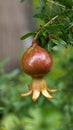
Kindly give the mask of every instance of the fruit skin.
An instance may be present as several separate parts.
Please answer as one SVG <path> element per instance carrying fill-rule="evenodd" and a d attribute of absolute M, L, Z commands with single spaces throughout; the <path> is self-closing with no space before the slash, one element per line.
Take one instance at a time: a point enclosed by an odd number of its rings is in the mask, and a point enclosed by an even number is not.
<path fill-rule="evenodd" d="M 33 41 L 32 44 L 33 45 L 29 48 L 27 50 L 23 55 L 21 60 L 21 64 L 24 71 L 26 73 L 32 77 L 32 80 L 29 91 L 26 93 L 22 93 L 21 96 L 23 97 L 30 96 L 28 95 L 32 94 L 32 100 L 35 101 L 39 98 L 40 94 L 40 93 L 47 98 L 51 98 L 52 100 L 53 96 L 52 96 L 48 93 L 51 92 L 53 93 L 57 91 L 58 90 L 50 89 L 48 88 L 46 82 L 45 78 L 44 80 L 44 75 L 48 73 L 50 71 L 53 61 L 51 55 L 44 49 L 37 45 L 36 41 Z"/>
<path fill-rule="evenodd" d="M 29 47 L 23 55 L 21 61 L 21 65 L 24 71 L 25 72 L 29 75 L 31 75 L 33 77 L 42 77 L 47 73 L 50 71 L 53 61 L 51 56 L 47 51 L 36 44 L 33 44 L 30 48 Z"/>

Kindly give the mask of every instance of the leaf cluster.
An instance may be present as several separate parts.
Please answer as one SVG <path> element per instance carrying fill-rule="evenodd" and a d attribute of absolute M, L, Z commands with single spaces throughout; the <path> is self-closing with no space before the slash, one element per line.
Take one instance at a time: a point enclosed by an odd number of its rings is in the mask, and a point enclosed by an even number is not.
<path fill-rule="evenodd" d="M 30 35 L 34 35 L 35 38 L 36 33 L 39 32 L 39 34 L 36 39 L 40 44 L 40 46 L 44 47 L 46 50 L 46 48 L 50 51 L 52 51 L 54 48 L 54 46 L 63 46 L 67 47 L 68 45 L 72 45 L 73 47 L 73 1 L 71 0 L 63 1 L 65 0 L 38 0 L 38 6 L 37 4 L 36 6 L 37 2 L 34 3 L 33 0 L 32 1 L 35 5 L 33 5 L 37 8 L 35 14 L 34 13 L 34 18 L 36 18 L 38 22 L 38 26 L 39 24 L 40 22 L 40 27 L 39 25 L 38 28 L 35 33 L 32 32 L 27 34 L 28 38 Z M 58 16 L 54 21 L 49 24 L 47 24 L 52 18 L 56 16 Z M 27 39 L 26 34 L 21 37 L 21 40 Z M 46 23 L 47 25 L 48 26 L 44 26 Z M 42 22 L 43 20 L 43 24 L 41 24 Z"/>

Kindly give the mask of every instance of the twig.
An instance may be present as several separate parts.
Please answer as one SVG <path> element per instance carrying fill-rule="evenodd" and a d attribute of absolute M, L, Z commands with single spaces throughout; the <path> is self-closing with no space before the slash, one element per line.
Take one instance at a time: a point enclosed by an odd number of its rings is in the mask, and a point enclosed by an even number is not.
<path fill-rule="evenodd" d="M 45 27 L 52 23 L 58 16 L 58 15 L 54 17 L 51 19 L 51 20 L 41 27 L 41 29 L 37 32 L 36 33 L 35 38 L 34 36 L 34 40 L 36 40 L 41 30 Z"/>
<path fill-rule="evenodd" d="M 61 4 L 60 4 L 57 2 L 55 2 L 51 0 L 48 0 L 46 1 L 51 3 L 62 7 L 65 8 L 65 6 Z"/>
<path fill-rule="evenodd" d="M 58 16 L 58 15 L 54 17 L 53 17 L 50 21 L 43 26 L 44 27 L 45 27 L 52 23 Z"/>

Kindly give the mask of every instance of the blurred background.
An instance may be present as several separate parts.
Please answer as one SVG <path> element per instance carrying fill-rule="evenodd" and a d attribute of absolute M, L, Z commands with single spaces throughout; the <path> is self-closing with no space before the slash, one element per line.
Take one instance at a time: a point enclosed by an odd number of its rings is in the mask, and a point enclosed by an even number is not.
<path fill-rule="evenodd" d="M 33 13 L 32 12 L 32 8 L 31 4 L 27 1 L 24 2 L 26 3 L 20 4 L 21 3 L 17 0 L 13 1 L 7 0 L 2 0 L 4 1 L 0 1 L 0 61 L 1 61 L 6 58 L 9 57 L 10 61 L 9 62 L 6 66 L 6 70 L 9 71 L 15 68 L 20 67 L 20 62 L 18 58 L 19 55 L 23 47 L 26 48 L 29 44 L 30 43 L 32 42 L 30 41 L 29 43 L 29 38 L 28 41 L 25 41 L 21 42 L 20 40 L 20 36 L 25 33 L 32 31 L 35 27 L 34 22 L 32 17 Z"/>
<path fill-rule="evenodd" d="M 47 85 L 51 88 L 59 89 L 58 90 L 58 92 L 52 95 L 56 98 L 51 100 L 45 98 L 41 96 L 40 97 L 38 101 L 34 102 L 31 99 L 31 95 L 28 97 L 24 98 L 20 97 L 20 93 L 28 91 L 28 87 L 31 83 L 31 77 L 24 73 L 21 69 L 20 62 L 22 54 L 25 50 L 27 48 L 31 45 L 32 39 L 32 37 L 29 38 L 23 41 L 20 40 L 20 37 L 24 34 L 28 32 L 34 31 L 37 25 L 36 26 L 36 21 L 33 17 L 35 5 L 33 6 L 32 7 L 32 3 L 27 0 L 22 4 L 17 0 L 4 0 L 0 1 L 0 130 L 73 130 L 73 50 L 72 46 L 68 46 L 66 49 L 65 47 L 58 49 L 57 47 L 54 53 L 52 53 L 53 61 L 53 66 L 51 72 L 47 74 L 45 78 L 47 82 Z M 34 5 L 34 3 L 38 4 L 37 2 L 33 2 Z"/>

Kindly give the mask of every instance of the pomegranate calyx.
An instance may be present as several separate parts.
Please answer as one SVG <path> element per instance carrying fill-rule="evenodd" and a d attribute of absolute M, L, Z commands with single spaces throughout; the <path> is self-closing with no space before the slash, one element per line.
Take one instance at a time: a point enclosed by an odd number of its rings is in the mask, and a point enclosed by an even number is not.
<path fill-rule="evenodd" d="M 32 92 L 32 90 L 31 90 L 26 93 L 21 94 L 20 96 L 24 97 L 25 96 L 29 96 Z"/>
<path fill-rule="evenodd" d="M 51 92 L 53 93 L 58 91 L 57 90 L 51 89 L 48 88 L 46 83 L 45 79 L 41 78 L 33 78 L 32 81 L 31 87 L 30 91 L 24 94 L 22 94 L 20 95 L 25 97 L 28 96 L 32 93 L 32 100 L 35 101 L 39 98 L 41 92 L 42 94 L 42 95 L 46 97 L 47 98 L 52 98 L 50 99 L 55 98 L 48 93 Z"/>

